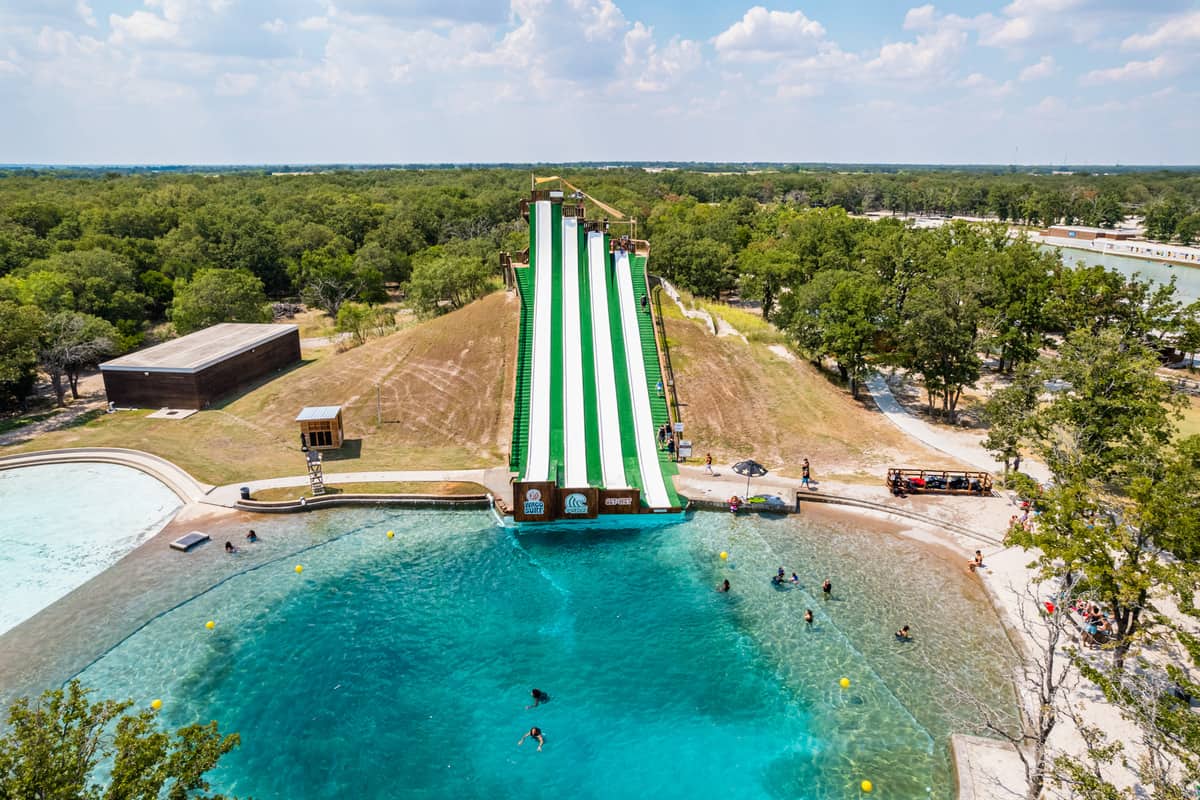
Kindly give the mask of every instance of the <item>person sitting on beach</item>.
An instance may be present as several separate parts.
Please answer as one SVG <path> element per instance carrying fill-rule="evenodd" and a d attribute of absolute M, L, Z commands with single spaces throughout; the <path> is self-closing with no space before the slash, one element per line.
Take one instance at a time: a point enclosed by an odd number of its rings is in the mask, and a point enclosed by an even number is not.
<path fill-rule="evenodd" d="M 980 550 L 976 550 L 974 558 L 968 562 L 968 568 L 970 572 L 974 572 L 979 568 L 983 566 L 983 557 Z"/>
<path fill-rule="evenodd" d="M 225 552 L 228 554 L 233 554 L 239 551 L 237 549 L 230 540 L 225 543 Z"/>
<path fill-rule="evenodd" d="M 541 753 L 544 742 L 544 737 L 540 729 L 536 726 L 531 728 L 528 732 L 521 737 L 518 742 L 518 746 L 522 745 L 527 738 L 531 738 L 538 741 L 538 746 L 537 751 Z"/>
<path fill-rule="evenodd" d="M 910 631 L 910 626 L 906 624 L 894 634 L 896 639 L 901 642 L 908 642 L 912 639 Z"/>
<path fill-rule="evenodd" d="M 718 592 L 726 593 L 730 592 L 731 587 L 729 579 L 725 579 L 721 585 L 717 589 Z"/>
<path fill-rule="evenodd" d="M 536 707 L 541 704 L 549 702 L 550 696 L 542 690 L 534 688 L 530 691 L 534 702 L 530 705 L 525 706 L 526 710 Z"/>
<path fill-rule="evenodd" d="M 259 538 L 256 533 L 252 528 L 247 534 L 245 538 L 251 543 L 255 543 L 259 541 Z"/>

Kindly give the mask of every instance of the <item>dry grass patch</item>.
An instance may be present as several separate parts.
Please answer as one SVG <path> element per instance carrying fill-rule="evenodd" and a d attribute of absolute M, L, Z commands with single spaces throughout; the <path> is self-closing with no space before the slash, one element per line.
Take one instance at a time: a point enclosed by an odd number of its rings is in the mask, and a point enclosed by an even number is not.
<path fill-rule="evenodd" d="M 1200 435 L 1200 398 L 1194 397 L 1190 397 L 1188 406 L 1183 409 L 1183 415 L 1179 422 L 1179 438 L 1195 435 Z"/>
<path fill-rule="evenodd" d="M 486 487 L 470 482 L 395 482 L 372 482 L 327 484 L 325 495 L 348 494 L 409 494 L 432 495 L 450 497 L 461 496 L 482 495 L 487 493 Z M 291 500 L 303 497 L 311 499 L 313 494 L 303 486 L 271 488 L 255 491 L 252 498 L 256 501 L 269 502 Z"/>
<path fill-rule="evenodd" d="M 448 469 L 498 466 L 506 463 L 510 441 L 519 300 L 499 291 L 460 310 L 336 354 L 329 347 L 305 352 L 305 363 L 249 391 L 182 421 L 146 419 L 147 411 L 106 415 L 84 426 L 50 433 L 1 449 L 5 453 L 66 447 L 99 446 L 128 447 L 148 451 L 173 461 L 204 482 L 218 484 L 305 473 L 295 416 L 304 405 L 342 405 L 347 443 L 341 450 L 326 454 L 327 470 Z M 377 422 L 377 391 L 382 409 L 382 423 Z"/>
<path fill-rule="evenodd" d="M 711 452 L 719 464 L 752 457 L 773 470 L 798 476 L 802 459 L 810 458 L 816 478 L 833 473 L 873 474 L 897 462 L 934 467 L 959 466 L 952 458 L 912 441 L 877 412 L 869 399 L 859 402 L 831 383 L 812 366 L 803 360 L 788 361 L 769 351 L 765 344 L 711 335 L 699 322 L 667 316 L 666 322 L 687 438 L 693 441 L 696 460 Z"/>

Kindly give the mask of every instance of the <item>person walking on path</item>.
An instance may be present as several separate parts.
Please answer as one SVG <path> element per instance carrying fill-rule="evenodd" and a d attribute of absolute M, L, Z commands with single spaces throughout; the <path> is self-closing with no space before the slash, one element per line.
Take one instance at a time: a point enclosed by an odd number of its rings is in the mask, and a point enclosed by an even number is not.
<path fill-rule="evenodd" d="M 706 453 L 705 460 L 705 469 L 707 474 L 713 475 L 712 462 L 712 458 L 711 453 Z"/>
<path fill-rule="evenodd" d="M 804 458 L 802 465 L 802 487 L 808 488 L 811 490 L 812 487 L 810 481 L 810 466 L 808 458 Z"/>

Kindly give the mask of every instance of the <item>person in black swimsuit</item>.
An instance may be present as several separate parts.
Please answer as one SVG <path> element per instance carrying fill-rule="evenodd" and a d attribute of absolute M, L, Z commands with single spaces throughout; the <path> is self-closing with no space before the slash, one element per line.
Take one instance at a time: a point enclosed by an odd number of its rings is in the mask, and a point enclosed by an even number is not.
<path fill-rule="evenodd" d="M 804 617 L 807 626 L 811 628 L 813 624 L 814 618 L 813 613 L 811 609 L 806 609 Z"/>
<path fill-rule="evenodd" d="M 825 599 L 829 599 L 832 594 L 832 585 L 830 579 L 825 579 L 825 580 L 822 586 L 823 596 L 824 594 Z"/>
<path fill-rule="evenodd" d="M 540 729 L 535 726 L 530 729 L 530 731 L 523 735 L 518 742 L 518 746 L 522 745 L 527 738 L 531 738 L 538 741 L 538 752 L 541 752 L 544 744 L 544 737 Z"/>
<path fill-rule="evenodd" d="M 539 689 L 535 688 L 530 692 L 534 702 L 530 705 L 525 706 L 527 710 L 550 701 L 550 695 Z"/>

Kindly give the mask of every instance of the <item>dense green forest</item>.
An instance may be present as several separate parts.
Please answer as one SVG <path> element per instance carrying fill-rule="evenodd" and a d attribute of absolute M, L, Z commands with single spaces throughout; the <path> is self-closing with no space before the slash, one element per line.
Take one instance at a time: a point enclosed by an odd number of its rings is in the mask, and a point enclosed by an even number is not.
<path fill-rule="evenodd" d="M 494 283 L 499 250 L 522 251 L 528 236 L 519 206 L 530 184 L 529 173 L 515 168 L 360 170 L 278 175 L 257 171 L 196 171 L 8 170 L 0 178 L 0 406 L 21 406 L 40 369 L 50 375 L 61 402 L 83 366 L 143 344 L 149 330 L 170 321 L 160 335 L 183 333 L 223 320 L 269 320 L 271 301 L 299 299 L 334 316 L 386 300 L 397 289 L 418 313 L 436 313 L 468 302 Z M 732 291 L 761 302 L 767 315 L 814 355 L 832 355 L 852 384 L 869 361 L 885 358 L 944 362 L 925 376 L 952 415 L 958 390 L 975 371 L 973 355 L 964 364 L 946 364 L 945 341 L 958 335 L 957 351 L 993 349 L 1008 368 L 1034 353 L 1044 333 L 1083 324 L 1080 315 L 1142 313 L 1139 330 L 1158 336 L 1187 334 L 1187 314 L 1162 311 L 1168 301 L 1101 271 L 1083 278 L 1027 245 L 1010 246 L 1002 228 L 960 225 L 922 232 L 893 219 L 874 223 L 849 215 L 874 210 L 973 215 L 1031 224 L 1065 221 L 1114 226 L 1127 214 L 1143 215 L 1158 236 L 1188 241 L 1200 234 L 1200 174 L 1176 171 L 1057 175 L 1006 172 L 927 170 L 852 172 L 788 169 L 717 172 L 598 168 L 572 170 L 570 180 L 636 219 L 654 242 L 654 268 L 696 293 L 713 297 Z M 959 291 L 955 320 L 925 314 Z"/>

